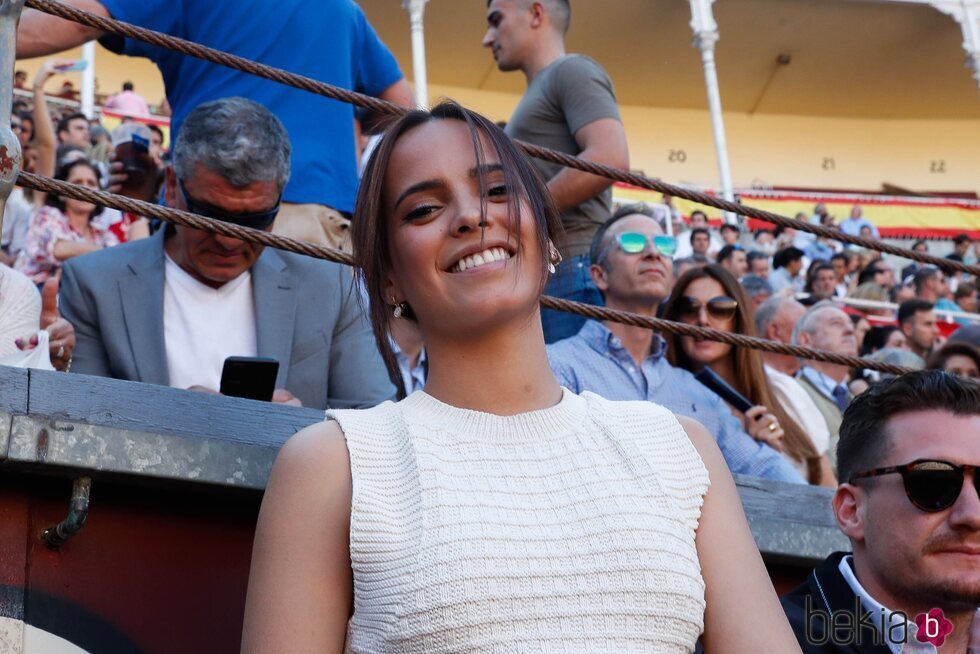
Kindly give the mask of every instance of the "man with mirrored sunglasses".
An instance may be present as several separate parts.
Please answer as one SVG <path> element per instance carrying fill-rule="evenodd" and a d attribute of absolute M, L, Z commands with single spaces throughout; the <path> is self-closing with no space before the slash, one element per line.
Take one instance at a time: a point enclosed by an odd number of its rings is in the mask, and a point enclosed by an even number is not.
<path fill-rule="evenodd" d="M 548 346 L 549 360 L 559 382 L 574 392 L 590 391 L 612 400 L 645 400 L 660 404 L 674 412 L 700 421 L 715 438 L 732 472 L 796 483 L 806 483 L 788 461 L 773 449 L 749 436 L 721 398 L 699 383 L 690 372 L 670 365 L 665 358 L 667 344 L 662 337 L 648 329 L 589 320 L 576 335 Z M 672 260 L 677 241 L 664 235 L 658 221 L 644 213 L 632 213 L 610 219 L 596 233 L 590 251 L 590 272 L 608 307 L 653 316 L 670 292 L 672 284 Z M 731 310 L 713 305 L 714 310 Z"/>
<path fill-rule="evenodd" d="M 813 571 L 805 583 L 783 598 L 783 605 L 804 652 L 957 653 L 980 652 L 980 470 L 980 384 L 941 371 L 930 370 L 911 373 L 877 384 L 854 400 L 844 415 L 838 447 L 839 486 L 833 498 L 833 509 L 838 526 L 851 542 L 853 553 L 835 552 Z"/>
<path fill-rule="evenodd" d="M 395 395 L 354 287 L 349 267 L 278 250 L 204 230 L 170 225 L 150 237 L 73 260 L 62 272 L 61 305 L 63 315 L 77 330 L 72 371 L 195 390 L 218 392 L 226 357 L 269 357 L 279 362 L 273 401 L 317 408 L 370 407 Z M 173 165 L 166 170 L 166 201 L 169 206 L 236 225 L 271 231 L 290 172 L 290 142 L 282 123 L 263 106 L 243 98 L 229 98 L 202 104 L 188 115 L 174 145 Z"/>

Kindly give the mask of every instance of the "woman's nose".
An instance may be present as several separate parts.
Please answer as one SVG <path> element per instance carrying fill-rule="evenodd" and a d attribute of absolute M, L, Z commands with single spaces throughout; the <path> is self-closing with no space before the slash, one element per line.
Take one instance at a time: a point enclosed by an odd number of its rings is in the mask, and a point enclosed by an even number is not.
<path fill-rule="evenodd" d="M 474 230 L 488 227 L 490 222 L 487 214 L 478 200 L 474 201 L 468 201 L 459 205 L 455 218 L 453 231 L 458 234 L 462 234 Z"/>

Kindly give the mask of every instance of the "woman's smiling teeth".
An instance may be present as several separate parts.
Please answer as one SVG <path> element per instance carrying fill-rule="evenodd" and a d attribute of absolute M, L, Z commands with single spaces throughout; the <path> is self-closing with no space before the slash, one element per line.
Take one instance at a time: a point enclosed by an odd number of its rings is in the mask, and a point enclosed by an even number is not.
<path fill-rule="evenodd" d="M 479 253 L 462 258 L 452 269 L 453 272 L 462 272 L 486 264 L 511 258 L 511 254 L 507 252 L 504 248 L 491 248 Z"/>

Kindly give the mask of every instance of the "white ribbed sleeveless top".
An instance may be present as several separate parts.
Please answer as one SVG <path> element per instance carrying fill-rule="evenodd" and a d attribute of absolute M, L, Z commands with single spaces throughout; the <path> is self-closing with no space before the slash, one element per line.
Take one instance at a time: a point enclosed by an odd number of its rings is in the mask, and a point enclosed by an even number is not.
<path fill-rule="evenodd" d="M 704 586 L 694 542 L 702 501 L 709 484 L 707 470 L 680 424 L 668 410 L 647 402 L 612 402 L 587 392 L 580 396 L 566 390 L 555 407 L 513 416 L 500 416 L 448 406 L 420 390 L 399 403 L 387 402 L 371 409 L 329 411 L 345 432 L 353 481 L 350 546 L 354 586 L 354 611 L 348 625 L 346 651 L 366 654 L 468 652 L 691 652 L 703 628 Z"/>

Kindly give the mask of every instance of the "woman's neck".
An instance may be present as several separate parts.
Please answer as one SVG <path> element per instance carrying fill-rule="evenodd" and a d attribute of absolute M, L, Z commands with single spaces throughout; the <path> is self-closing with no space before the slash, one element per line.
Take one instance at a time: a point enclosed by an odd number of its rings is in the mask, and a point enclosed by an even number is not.
<path fill-rule="evenodd" d="M 713 362 L 708 365 L 715 373 L 731 386 L 737 389 L 735 374 L 733 356 L 727 356 Z M 695 373 L 705 366 L 704 365 L 696 366 Z"/>
<path fill-rule="evenodd" d="M 89 212 L 80 212 L 67 209 L 63 212 L 68 219 L 70 226 L 76 231 L 84 235 L 88 233 L 90 217 Z"/>
<path fill-rule="evenodd" d="M 456 407 L 501 415 L 512 415 L 555 406 L 561 399 L 560 387 L 552 372 L 548 361 L 539 314 L 536 312 L 524 325 L 516 329 L 511 326 L 492 333 L 481 335 L 478 339 L 460 340 L 432 336 L 424 339 L 429 367 L 424 391 L 443 402 Z"/>

